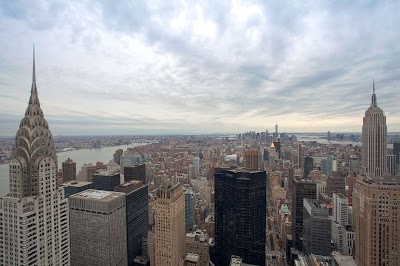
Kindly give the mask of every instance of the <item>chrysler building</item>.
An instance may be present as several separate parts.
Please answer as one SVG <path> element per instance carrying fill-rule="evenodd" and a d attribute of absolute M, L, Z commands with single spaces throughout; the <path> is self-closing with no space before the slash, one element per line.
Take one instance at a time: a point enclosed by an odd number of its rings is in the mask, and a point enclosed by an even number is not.
<path fill-rule="evenodd" d="M 382 176 L 387 173 L 387 134 L 386 117 L 382 109 L 378 107 L 374 82 L 373 84 L 373 92 L 370 107 L 366 111 L 363 119 L 362 134 L 362 164 L 363 174 L 368 175 L 372 175 L 378 177 Z"/>
<path fill-rule="evenodd" d="M 9 167 L 9 193 L 0 197 L 0 265 L 16 265 L 20 266 L 29 265 L 70 265 L 68 199 L 65 198 L 63 189 L 57 187 L 57 175 L 58 169 L 57 156 L 49 126 L 43 115 L 38 96 L 35 71 L 35 57 L 33 54 L 33 71 L 31 93 L 25 116 L 21 121 L 15 138 L 15 142 Z"/>

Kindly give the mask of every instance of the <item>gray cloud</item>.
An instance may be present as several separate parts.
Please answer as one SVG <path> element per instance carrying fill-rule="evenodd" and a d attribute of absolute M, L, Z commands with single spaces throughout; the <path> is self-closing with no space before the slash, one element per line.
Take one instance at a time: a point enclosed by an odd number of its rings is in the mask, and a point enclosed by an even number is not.
<path fill-rule="evenodd" d="M 397 85 L 400 77 L 399 19 L 400 5 L 397 1 L 344 3 L 305 1 L 289 5 L 280 1 L 234 1 L 187 2 L 157 1 L 121 1 L 117 4 L 106 1 L 87 1 L 79 3 L 36 1 L 27 5 L 16 2 L 0 4 L 0 48 L 8 53 L 0 54 L 0 101 L 0 121 L 14 119 L 13 114 L 22 114 L 25 107 L 29 85 L 29 48 L 33 40 L 37 43 L 38 83 L 42 106 L 55 134 L 114 129 L 119 132 L 188 132 L 237 131 L 270 129 L 277 121 L 283 131 L 360 131 L 363 113 L 369 104 L 373 77 L 376 81 L 378 102 L 388 115 L 389 131 L 400 131 Z M 0 135 L 8 135 L 4 130 Z"/>

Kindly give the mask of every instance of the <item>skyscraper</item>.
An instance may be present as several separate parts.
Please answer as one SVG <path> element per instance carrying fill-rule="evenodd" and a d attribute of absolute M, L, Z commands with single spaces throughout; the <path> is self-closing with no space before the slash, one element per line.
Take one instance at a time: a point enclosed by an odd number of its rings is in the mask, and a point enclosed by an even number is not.
<path fill-rule="evenodd" d="M 387 134 L 386 117 L 382 109 L 378 108 L 374 82 L 373 85 L 373 92 L 370 107 L 366 111 L 363 119 L 362 134 L 362 164 L 363 174 L 372 174 L 376 176 L 381 176 L 387 173 Z"/>
<path fill-rule="evenodd" d="M 393 144 L 393 155 L 397 156 L 396 157 L 396 164 L 399 165 L 400 163 L 400 141 L 395 141 Z"/>
<path fill-rule="evenodd" d="M 133 180 L 137 180 L 142 181 L 143 184 L 147 184 L 146 179 L 146 165 L 144 164 L 140 164 L 138 165 L 128 166 L 124 166 L 123 170 L 124 172 L 124 181 L 127 182 Z"/>
<path fill-rule="evenodd" d="M 245 153 L 245 168 L 249 170 L 255 170 L 255 171 L 259 170 L 259 166 L 260 156 L 259 150 L 246 150 Z"/>
<path fill-rule="evenodd" d="M 217 169 L 214 176 L 215 184 L 215 254 L 211 261 L 216 265 L 225 266 L 229 264 L 232 255 L 236 255 L 241 257 L 245 263 L 259 265 L 265 265 L 266 222 L 266 175 L 265 171 L 230 170 L 223 169 Z"/>
<path fill-rule="evenodd" d="M 304 163 L 304 168 L 303 177 L 306 178 L 307 178 L 310 173 L 313 169 L 313 157 L 309 156 L 307 156 L 306 158 L 305 156 Z"/>
<path fill-rule="evenodd" d="M 193 230 L 195 225 L 195 197 L 194 192 L 190 189 L 185 192 L 185 222 L 186 230 Z"/>
<path fill-rule="evenodd" d="M 62 163 L 63 183 L 70 181 L 76 180 L 76 161 L 75 163 L 72 159 L 68 158 L 65 162 Z"/>
<path fill-rule="evenodd" d="M 70 203 L 70 223 L 71 245 L 71 264 L 75 266 L 95 266 L 99 265 L 122 266 L 127 265 L 126 220 L 125 197 L 125 193 L 94 190 L 90 189 L 73 195 L 69 197 Z"/>
<path fill-rule="evenodd" d="M 397 174 L 397 168 L 396 159 L 396 155 L 387 155 L 387 162 L 388 174 L 392 176 L 396 176 Z"/>
<path fill-rule="evenodd" d="M 355 231 L 356 235 L 355 242 L 355 258 L 358 265 L 399 265 L 400 261 L 399 257 L 400 251 L 400 186 L 393 177 L 382 177 L 374 179 L 363 176 L 357 176 L 353 192 L 353 214 L 355 217 Z"/>
<path fill-rule="evenodd" d="M 292 184 L 292 231 L 293 247 L 300 251 L 302 250 L 303 228 L 303 213 L 304 209 L 303 204 L 303 199 L 316 199 L 316 183 L 312 180 L 307 180 L 303 179 L 299 180 L 293 177 Z"/>
<path fill-rule="evenodd" d="M 178 183 L 174 185 L 164 183 L 157 192 L 158 197 L 155 206 L 155 266 L 172 266 L 179 265 L 185 255 L 185 240 L 186 236 L 185 227 L 185 210 L 184 193 L 181 185 Z"/>
<path fill-rule="evenodd" d="M 0 198 L 0 265 L 70 265 L 70 259 L 68 201 L 64 196 L 63 188 L 57 188 L 57 155 L 48 123 L 45 119 L 39 102 L 35 71 L 35 59 L 33 55 L 33 72 L 31 92 L 29 103 L 16 135 L 15 142 L 9 166 L 9 180 L 10 192 L 4 196 Z"/>
<path fill-rule="evenodd" d="M 116 192 L 122 192 L 126 194 L 126 224 L 127 246 L 127 251 L 128 265 L 132 265 L 134 260 L 136 256 L 142 255 L 142 239 L 147 238 L 149 222 L 148 197 L 148 186 L 143 184 L 141 181 L 134 180 L 114 187 Z"/>
<path fill-rule="evenodd" d="M 313 254 L 328 256 L 331 252 L 331 221 L 329 218 L 329 211 L 326 205 L 316 199 L 303 199 L 304 210 L 303 211 L 303 238 L 304 236 L 303 245 L 303 252 L 308 255 Z"/>

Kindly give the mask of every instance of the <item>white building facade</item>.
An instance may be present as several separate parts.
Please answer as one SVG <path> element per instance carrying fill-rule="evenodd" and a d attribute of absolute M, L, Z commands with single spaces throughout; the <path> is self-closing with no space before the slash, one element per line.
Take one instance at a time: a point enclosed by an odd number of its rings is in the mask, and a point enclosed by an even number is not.
<path fill-rule="evenodd" d="M 58 170 L 57 157 L 52 136 L 47 123 L 43 116 L 38 97 L 35 73 L 35 58 L 33 58 L 33 77 L 29 104 L 16 134 L 15 143 L 9 168 L 10 189 L 9 193 L 0 198 L 0 265 L 70 265 L 70 257 L 68 201 L 64 196 L 63 188 L 57 188 L 57 174 Z"/>

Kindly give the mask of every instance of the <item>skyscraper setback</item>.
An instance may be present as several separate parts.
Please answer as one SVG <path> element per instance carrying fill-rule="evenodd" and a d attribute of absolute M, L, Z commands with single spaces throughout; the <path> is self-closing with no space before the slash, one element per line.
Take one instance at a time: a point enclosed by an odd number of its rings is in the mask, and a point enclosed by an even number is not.
<path fill-rule="evenodd" d="M 21 120 L 20 127 L 16 134 L 15 142 L 9 167 L 10 193 L 0 198 L 0 265 L 70 265 L 70 258 L 68 200 L 64 196 L 63 188 L 57 188 L 57 155 L 48 123 L 45 119 L 39 101 L 36 82 L 35 59 L 33 55 L 33 72 L 31 92 L 29 103 L 25 113 L 25 117 Z"/>
<path fill-rule="evenodd" d="M 387 134 L 386 117 L 382 109 L 378 107 L 375 91 L 375 85 L 373 82 L 373 92 L 370 107 L 366 111 L 363 119 L 362 134 L 362 164 L 363 174 L 372 174 L 375 176 L 381 176 L 387 173 Z"/>

